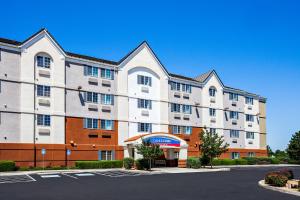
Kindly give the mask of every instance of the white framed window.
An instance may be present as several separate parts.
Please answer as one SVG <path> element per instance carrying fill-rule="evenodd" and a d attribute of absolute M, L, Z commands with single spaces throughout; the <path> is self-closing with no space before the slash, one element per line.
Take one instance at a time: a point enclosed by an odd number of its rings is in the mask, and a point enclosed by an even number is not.
<path fill-rule="evenodd" d="M 236 152 L 232 152 L 231 154 L 231 158 L 234 159 L 239 159 L 240 157 L 240 153 Z"/>
<path fill-rule="evenodd" d="M 210 131 L 208 132 L 215 134 L 216 132 L 216 128 L 210 128 Z"/>
<path fill-rule="evenodd" d="M 239 131 L 237 130 L 230 130 L 230 138 L 239 138 Z"/>
<path fill-rule="evenodd" d="M 253 98 L 251 97 L 246 97 L 245 99 L 245 103 L 249 105 L 253 105 Z"/>
<path fill-rule="evenodd" d="M 37 66 L 39 67 L 46 68 L 50 68 L 51 64 L 51 58 L 46 56 L 42 56 L 40 55 L 36 57 Z"/>
<path fill-rule="evenodd" d="M 176 125 L 174 125 L 170 128 L 172 128 L 172 134 L 179 134 L 180 132 L 180 126 Z"/>
<path fill-rule="evenodd" d="M 114 79 L 114 70 L 111 69 L 101 68 L 101 78 L 112 80 Z"/>
<path fill-rule="evenodd" d="M 138 123 L 138 132 L 152 132 L 152 124 L 148 123 Z"/>
<path fill-rule="evenodd" d="M 85 65 L 87 66 L 84 66 L 84 75 L 87 76 L 98 77 L 98 71 L 99 71 L 98 67 L 89 66 Z"/>
<path fill-rule="evenodd" d="M 38 85 L 36 86 L 37 96 L 50 97 L 50 86 Z"/>
<path fill-rule="evenodd" d="M 170 80 L 171 90 L 180 91 L 180 83 L 171 81 Z"/>
<path fill-rule="evenodd" d="M 112 151 L 103 151 L 102 149 L 101 154 L 101 160 L 113 160 Z"/>
<path fill-rule="evenodd" d="M 184 92 L 191 93 L 192 89 L 191 85 L 187 84 L 182 84 L 182 91 Z"/>
<path fill-rule="evenodd" d="M 192 127 L 190 126 L 183 126 L 182 128 L 182 132 L 185 134 L 189 134 L 189 136 L 192 132 Z"/>
<path fill-rule="evenodd" d="M 239 113 L 235 111 L 230 111 L 230 119 L 236 119 L 236 121 L 239 117 L 238 118 L 239 114 L 238 116 Z"/>
<path fill-rule="evenodd" d="M 209 108 L 209 114 L 211 117 L 215 117 L 216 115 L 216 109 L 212 108 Z"/>
<path fill-rule="evenodd" d="M 98 103 L 98 93 L 92 92 L 84 92 L 84 96 L 85 102 L 92 103 Z"/>
<path fill-rule="evenodd" d="M 152 85 L 152 81 L 151 77 L 141 75 L 137 75 L 137 83 L 141 85 L 153 86 Z"/>
<path fill-rule="evenodd" d="M 182 109 L 184 114 L 191 114 L 192 113 L 192 109 L 191 105 L 182 105 Z"/>
<path fill-rule="evenodd" d="M 110 94 L 101 94 L 101 104 L 108 105 L 113 105 L 114 103 L 114 96 Z"/>
<path fill-rule="evenodd" d="M 216 89 L 214 87 L 210 87 L 209 90 L 209 96 L 211 97 L 215 97 L 216 95 Z"/>
<path fill-rule="evenodd" d="M 50 115 L 47 115 L 37 114 L 37 125 L 40 126 L 50 126 L 51 124 L 51 120 Z"/>
<path fill-rule="evenodd" d="M 179 104 L 171 103 L 171 112 L 178 112 L 179 113 L 181 109 L 180 110 L 181 105 Z"/>
<path fill-rule="evenodd" d="M 248 152 L 248 157 L 255 157 L 255 152 Z"/>
<path fill-rule="evenodd" d="M 229 93 L 229 100 L 236 101 L 238 101 L 238 94 L 234 93 Z"/>
<path fill-rule="evenodd" d="M 98 129 L 98 119 L 92 118 L 84 118 L 84 123 L 83 127 L 87 129 Z"/>
<path fill-rule="evenodd" d="M 246 121 L 249 122 L 254 122 L 254 115 L 252 115 L 246 114 Z"/>
<path fill-rule="evenodd" d="M 246 139 L 254 139 L 254 132 L 246 132 Z"/>
<path fill-rule="evenodd" d="M 137 107 L 139 108 L 148 109 L 152 109 L 152 101 L 151 100 L 143 99 L 137 99 L 137 105 L 138 103 Z"/>
<path fill-rule="evenodd" d="M 113 120 L 100 120 L 101 122 L 101 129 L 106 130 L 113 130 L 114 128 L 114 124 Z"/>

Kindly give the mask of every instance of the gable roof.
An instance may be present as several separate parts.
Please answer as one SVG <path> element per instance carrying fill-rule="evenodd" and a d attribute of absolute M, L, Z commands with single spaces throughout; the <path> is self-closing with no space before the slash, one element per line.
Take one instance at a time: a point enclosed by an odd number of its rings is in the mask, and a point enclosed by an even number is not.
<path fill-rule="evenodd" d="M 206 81 L 206 79 L 210 76 L 211 72 L 212 74 L 214 70 L 211 70 L 203 74 L 201 74 L 196 77 L 195 76 L 195 80 L 197 80 L 197 81 L 202 83 Z"/>

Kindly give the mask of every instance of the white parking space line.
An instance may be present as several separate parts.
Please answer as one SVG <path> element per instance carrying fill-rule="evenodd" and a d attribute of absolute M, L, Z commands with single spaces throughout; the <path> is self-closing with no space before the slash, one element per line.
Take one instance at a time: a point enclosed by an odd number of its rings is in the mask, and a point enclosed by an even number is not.
<path fill-rule="evenodd" d="M 80 177 L 85 176 L 94 176 L 94 174 L 90 173 L 78 173 L 80 174 L 75 174 L 75 175 Z"/>
<path fill-rule="evenodd" d="M 10 176 L 0 176 L 0 184 L 7 183 L 14 183 L 27 182 L 31 182 L 36 181 L 35 179 L 28 175 L 14 175 Z"/>
<path fill-rule="evenodd" d="M 43 178 L 60 178 L 61 176 L 57 174 L 53 174 L 49 175 L 39 175 Z"/>
<path fill-rule="evenodd" d="M 62 175 L 75 179 L 79 179 L 78 178 L 67 173 L 62 173 Z"/>

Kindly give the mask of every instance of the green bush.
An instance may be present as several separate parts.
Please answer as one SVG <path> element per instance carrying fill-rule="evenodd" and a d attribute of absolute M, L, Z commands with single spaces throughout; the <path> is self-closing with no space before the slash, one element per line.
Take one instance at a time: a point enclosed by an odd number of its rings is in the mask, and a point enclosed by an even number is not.
<path fill-rule="evenodd" d="M 133 167 L 134 163 L 134 159 L 132 158 L 124 158 L 123 160 L 125 169 L 131 169 Z"/>
<path fill-rule="evenodd" d="M 136 160 L 135 161 L 135 165 L 138 170 L 149 170 L 150 168 L 149 164 L 149 160 L 145 159 L 138 159 Z"/>
<path fill-rule="evenodd" d="M 75 166 L 80 169 L 97 169 L 114 168 L 121 168 L 123 165 L 123 161 L 121 160 L 102 160 L 100 161 L 77 161 L 75 162 Z"/>
<path fill-rule="evenodd" d="M 277 172 L 270 172 L 272 173 L 268 173 L 265 177 L 265 183 L 273 186 L 280 187 L 284 187 L 286 184 L 288 180 L 289 179 L 285 176 Z"/>
<path fill-rule="evenodd" d="M 221 159 L 221 165 L 235 165 L 236 164 L 235 161 L 236 160 L 230 159 Z"/>
<path fill-rule="evenodd" d="M 202 166 L 205 166 L 210 164 L 210 160 L 209 157 L 208 157 L 204 155 L 200 158 L 200 162 Z"/>
<path fill-rule="evenodd" d="M 189 157 L 187 160 L 187 167 L 190 168 L 197 169 L 201 167 L 201 165 L 200 158 L 196 157 Z"/>
<path fill-rule="evenodd" d="M 221 165 L 222 159 L 214 159 L 213 158 L 212 165 L 216 166 Z"/>
<path fill-rule="evenodd" d="M 16 170 L 15 162 L 14 161 L 4 160 L 0 160 L 0 172 L 7 171 L 12 171 Z"/>
<path fill-rule="evenodd" d="M 244 159 L 235 159 L 235 164 L 238 165 L 247 165 L 248 163 L 248 161 Z"/>
<path fill-rule="evenodd" d="M 259 160 L 255 157 L 244 157 L 241 159 L 247 160 L 247 164 L 250 165 L 256 165 L 258 161 Z"/>
<path fill-rule="evenodd" d="M 292 170 L 287 169 L 283 169 L 279 171 L 279 174 L 286 176 L 288 179 L 289 180 L 294 179 L 294 174 Z"/>

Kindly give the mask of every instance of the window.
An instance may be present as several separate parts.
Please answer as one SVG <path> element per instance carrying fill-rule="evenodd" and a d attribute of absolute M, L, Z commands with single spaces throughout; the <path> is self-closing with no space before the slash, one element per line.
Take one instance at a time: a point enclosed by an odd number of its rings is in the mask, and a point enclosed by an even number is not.
<path fill-rule="evenodd" d="M 180 104 L 171 103 L 171 112 L 180 112 L 180 106 L 181 108 Z"/>
<path fill-rule="evenodd" d="M 152 132 L 152 124 L 148 123 L 138 123 L 138 132 Z"/>
<path fill-rule="evenodd" d="M 191 93 L 191 85 L 186 84 L 182 84 L 182 91 L 184 92 Z"/>
<path fill-rule="evenodd" d="M 114 78 L 114 70 L 109 69 L 101 68 L 101 78 L 103 78 L 113 80 Z"/>
<path fill-rule="evenodd" d="M 46 68 L 50 68 L 51 63 L 51 59 L 49 57 L 43 56 L 37 56 L 37 66 L 40 67 Z"/>
<path fill-rule="evenodd" d="M 246 139 L 254 139 L 254 132 L 246 132 Z"/>
<path fill-rule="evenodd" d="M 114 103 L 114 96 L 110 94 L 101 94 L 101 104 L 109 105 L 113 105 Z"/>
<path fill-rule="evenodd" d="M 175 134 L 179 134 L 180 132 L 180 126 L 174 125 L 172 127 L 172 133 Z"/>
<path fill-rule="evenodd" d="M 101 160 L 113 160 L 112 151 L 101 151 Z"/>
<path fill-rule="evenodd" d="M 249 122 L 254 122 L 254 116 L 252 115 L 246 114 L 246 121 Z"/>
<path fill-rule="evenodd" d="M 92 92 L 86 92 L 84 93 L 85 97 L 85 101 L 87 102 L 98 103 L 98 93 Z"/>
<path fill-rule="evenodd" d="M 152 109 L 152 101 L 150 100 L 142 99 L 138 99 L 137 103 L 138 101 L 138 108 L 151 109 Z"/>
<path fill-rule="evenodd" d="M 50 115 L 46 115 L 38 114 L 37 117 L 37 125 L 42 126 L 50 126 L 51 124 L 51 122 Z"/>
<path fill-rule="evenodd" d="M 231 154 L 231 158 L 234 159 L 239 159 L 240 158 L 240 154 L 237 152 L 232 152 Z"/>
<path fill-rule="evenodd" d="M 137 76 L 138 82 L 138 84 L 151 86 L 152 84 L 151 77 L 139 75 Z"/>
<path fill-rule="evenodd" d="M 233 93 L 229 93 L 229 100 L 236 101 L 238 101 L 238 94 Z"/>
<path fill-rule="evenodd" d="M 191 134 L 192 132 L 192 127 L 188 126 L 183 126 L 182 128 L 182 132 L 185 134 Z"/>
<path fill-rule="evenodd" d="M 98 129 L 98 119 L 90 118 L 84 118 L 84 128 L 91 129 Z"/>
<path fill-rule="evenodd" d="M 239 138 L 239 131 L 237 130 L 230 130 L 230 138 Z"/>
<path fill-rule="evenodd" d="M 50 86 L 38 85 L 37 86 L 37 96 L 51 97 L 50 96 Z"/>
<path fill-rule="evenodd" d="M 216 128 L 210 128 L 210 133 L 211 133 L 215 134 L 216 132 Z"/>
<path fill-rule="evenodd" d="M 255 157 L 255 152 L 248 152 L 248 157 Z"/>
<path fill-rule="evenodd" d="M 209 109 L 209 114 L 211 117 L 215 117 L 216 115 L 216 109 L 210 108 Z"/>
<path fill-rule="evenodd" d="M 187 114 L 191 114 L 192 112 L 191 105 L 182 105 L 182 107 L 183 113 Z"/>
<path fill-rule="evenodd" d="M 175 82 L 171 81 L 170 83 L 171 87 L 171 91 L 172 90 L 180 91 L 180 83 Z"/>
<path fill-rule="evenodd" d="M 209 88 L 209 96 L 211 97 L 215 97 L 216 93 L 216 89 L 214 87 L 210 87 L 212 88 Z"/>
<path fill-rule="evenodd" d="M 253 105 L 253 98 L 249 97 L 246 97 L 245 99 L 245 103 L 249 105 Z"/>
<path fill-rule="evenodd" d="M 230 119 L 238 119 L 238 112 L 234 111 L 230 111 Z"/>
<path fill-rule="evenodd" d="M 98 68 L 97 67 L 89 66 L 84 66 L 84 74 L 85 76 L 89 76 L 98 77 Z"/>
<path fill-rule="evenodd" d="M 113 130 L 114 124 L 112 120 L 101 120 L 101 129 L 108 130 Z"/>

